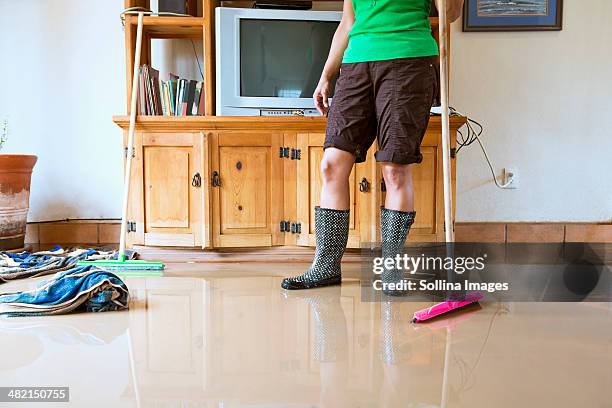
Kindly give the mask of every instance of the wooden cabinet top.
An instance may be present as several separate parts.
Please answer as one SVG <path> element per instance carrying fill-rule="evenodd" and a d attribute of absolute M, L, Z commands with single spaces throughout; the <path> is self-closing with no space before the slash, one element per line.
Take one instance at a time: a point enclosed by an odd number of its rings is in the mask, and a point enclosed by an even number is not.
<path fill-rule="evenodd" d="M 253 116 L 244 117 L 238 116 L 191 116 L 181 117 L 159 116 L 138 116 L 135 128 L 154 131 L 189 131 L 212 130 L 270 130 L 285 131 L 289 130 L 312 131 L 320 131 L 324 129 L 326 124 L 326 118 L 320 117 L 277 117 L 273 118 Z M 441 120 L 439 116 L 430 117 L 428 132 L 441 132 Z M 451 131 L 455 131 L 466 123 L 466 118 L 461 116 L 450 117 L 450 125 Z M 129 116 L 116 116 L 112 120 L 123 129 L 129 128 Z"/>

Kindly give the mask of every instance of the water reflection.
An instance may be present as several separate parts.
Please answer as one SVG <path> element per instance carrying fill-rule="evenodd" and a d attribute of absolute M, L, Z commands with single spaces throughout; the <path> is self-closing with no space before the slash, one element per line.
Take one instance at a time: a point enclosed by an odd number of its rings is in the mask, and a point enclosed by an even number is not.
<path fill-rule="evenodd" d="M 300 292 L 279 291 L 279 277 L 210 278 L 166 277 L 161 278 L 132 278 L 127 281 L 132 298 L 129 311 L 107 313 L 0 320 L 0 345 L 3 351 L 0 372 L 5 385 L 71 385 L 73 406 L 160 407 L 463 407 L 532 405 L 533 400 L 541 406 L 569 406 L 580 401 L 590 406 L 606 406 L 601 389 L 612 383 L 611 363 L 612 313 L 608 304 L 485 304 L 424 325 L 409 323 L 414 311 L 429 304 L 394 302 L 361 302 L 358 284 Z M 569 388 L 554 386 L 556 393 L 545 393 L 540 389 L 563 383 L 571 371 L 582 373 L 572 380 L 585 390 L 580 400 Z M 90 381 L 93 371 L 98 381 Z"/>

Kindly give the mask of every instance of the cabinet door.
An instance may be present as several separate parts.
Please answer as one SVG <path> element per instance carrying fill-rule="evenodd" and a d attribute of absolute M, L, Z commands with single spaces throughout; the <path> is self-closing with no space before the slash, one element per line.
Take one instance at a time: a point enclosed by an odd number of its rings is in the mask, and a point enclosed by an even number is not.
<path fill-rule="evenodd" d="M 213 246 L 218 247 L 251 247 L 279 245 L 281 241 L 279 226 L 283 209 L 283 167 L 278 153 L 282 140 L 282 134 L 269 132 L 220 132 L 213 136 L 211 162 L 213 175 L 219 182 L 213 188 Z"/>
<path fill-rule="evenodd" d="M 297 239 L 297 245 L 315 246 L 315 239 L 314 208 L 319 205 L 322 182 L 321 181 L 320 165 L 323 154 L 324 134 L 318 133 L 304 133 L 297 135 L 297 143 L 301 153 L 301 158 L 297 164 L 297 221 L 301 223 L 301 233 Z M 373 204 L 372 189 L 372 177 L 374 173 L 373 158 L 369 152 L 366 162 L 358 164 L 354 167 L 349 177 L 350 189 L 350 208 L 349 235 L 348 248 L 359 248 L 361 242 L 369 242 L 371 235 L 371 217 Z M 370 188 L 360 190 L 360 184 L 365 181 Z"/>
<path fill-rule="evenodd" d="M 421 146 L 421 152 L 423 156 L 423 161 L 419 164 L 413 166 L 414 205 L 417 215 L 409 237 L 409 241 L 416 242 L 422 241 L 437 242 L 436 233 L 437 211 L 438 201 L 436 195 L 436 184 L 438 176 L 437 167 L 438 163 L 437 156 L 437 148 L 433 146 Z"/>
<path fill-rule="evenodd" d="M 131 220 L 136 221 L 136 231 L 128 234 L 131 238 L 130 243 L 151 246 L 174 246 L 193 247 L 202 245 L 202 204 L 203 200 L 202 177 L 203 136 L 199 133 L 156 133 L 138 132 L 135 138 L 135 158 L 132 180 L 134 189 L 131 193 Z"/>

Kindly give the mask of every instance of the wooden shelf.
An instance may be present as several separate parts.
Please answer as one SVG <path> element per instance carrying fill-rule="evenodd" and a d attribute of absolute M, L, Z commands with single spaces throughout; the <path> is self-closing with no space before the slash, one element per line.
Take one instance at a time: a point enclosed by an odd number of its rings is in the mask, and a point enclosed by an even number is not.
<path fill-rule="evenodd" d="M 205 22 L 205 18 L 201 17 L 183 17 L 161 16 L 145 16 L 143 19 L 143 26 L 144 32 L 152 38 L 195 38 L 199 39 L 203 38 L 203 29 Z M 125 16 L 130 25 L 137 26 L 137 16 Z"/>
<path fill-rule="evenodd" d="M 275 129 L 280 130 L 308 130 L 313 129 L 320 130 L 325 128 L 326 119 L 322 117 L 272 117 L 250 116 L 185 116 L 181 117 L 165 116 L 137 116 L 136 127 L 149 130 L 172 130 L 191 131 L 228 129 L 265 130 Z M 464 125 L 466 121 L 465 117 L 456 116 L 450 118 L 450 128 L 454 131 Z M 119 126 L 127 130 L 129 124 L 129 116 L 114 116 L 113 121 Z M 429 129 L 435 131 L 441 131 L 441 119 L 437 116 L 432 116 L 429 122 Z"/>

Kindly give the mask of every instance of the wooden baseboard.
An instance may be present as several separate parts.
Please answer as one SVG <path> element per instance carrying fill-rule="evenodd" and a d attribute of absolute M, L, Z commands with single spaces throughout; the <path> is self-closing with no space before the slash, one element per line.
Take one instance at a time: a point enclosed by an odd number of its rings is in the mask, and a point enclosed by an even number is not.
<path fill-rule="evenodd" d="M 612 223 L 528 223 L 520 222 L 516 223 L 458 223 L 455 229 L 457 242 L 481 242 L 504 243 L 562 243 L 581 242 L 612 243 Z"/>
<path fill-rule="evenodd" d="M 34 223 L 28 223 L 26 227 L 26 231 L 25 244 L 40 244 L 44 245 L 55 244 L 116 244 L 119 242 L 120 228 L 120 223 L 115 220 L 68 220 L 64 221 L 58 221 Z"/>
<path fill-rule="evenodd" d="M 456 241 L 461 242 L 492 242 L 499 243 L 510 242 L 550 242 L 554 243 L 571 242 L 591 242 L 612 243 L 612 223 L 485 223 L 456 223 Z M 47 245 L 54 244 L 119 244 L 120 224 L 115 220 L 68 220 L 64 221 L 33 223 L 28 223 L 26 231 L 26 243 Z"/>

